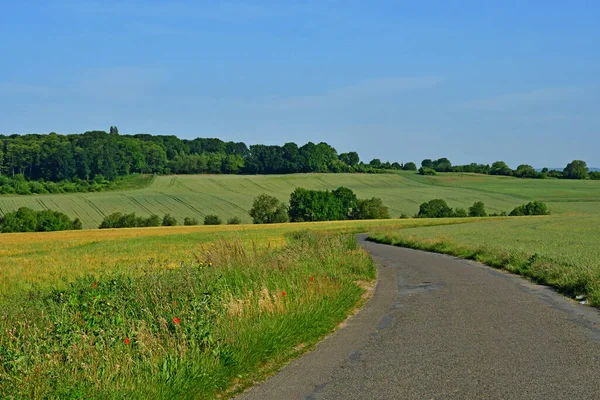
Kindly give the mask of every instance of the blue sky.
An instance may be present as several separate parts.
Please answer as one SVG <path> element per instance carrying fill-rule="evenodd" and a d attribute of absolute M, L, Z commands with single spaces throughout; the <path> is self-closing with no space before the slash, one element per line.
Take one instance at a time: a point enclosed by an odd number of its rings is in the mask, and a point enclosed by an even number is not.
<path fill-rule="evenodd" d="M 576 158 L 586 160 L 591 167 L 600 164 L 600 1 L 467 1 L 333 1 L 332 0 L 223 2 L 213 1 L 90 1 L 86 0 L 0 1 L 0 133 L 75 133 L 117 125 L 121 133 L 174 134 L 182 138 L 213 137 L 250 143 L 282 144 L 286 142 L 326 141 L 341 151 L 357 150 L 364 160 L 417 161 L 427 158 L 449 157 L 454 163 L 506 161 L 514 167 L 521 163 L 557 168 Z"/>

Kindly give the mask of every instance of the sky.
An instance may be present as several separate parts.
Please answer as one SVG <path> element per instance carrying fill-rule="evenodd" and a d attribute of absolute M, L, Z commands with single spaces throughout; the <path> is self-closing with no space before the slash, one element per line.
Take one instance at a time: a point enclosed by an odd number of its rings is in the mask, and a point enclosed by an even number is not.
<path fill-rule="evenodd" d="M 0 133 L 76 133 L 118 125 L 120 133 L 174 134 L 181 138 L 212 137 L 255 144 L 328 142 L 340 152 L 356 150 L 365 162 L 373 158 L 403 162 L 446 157 L 456 164 L 504 160 L 513 168 L 523 163 L 539 167 L 562 167 L 575 158 L 586 160 L 589 166 L 600 166 L 600 1 L 529 0 L 525 1 L 438 0 L 400 1 L 309 0 L 281 1 L 84 0 L 0 1 Z"/>

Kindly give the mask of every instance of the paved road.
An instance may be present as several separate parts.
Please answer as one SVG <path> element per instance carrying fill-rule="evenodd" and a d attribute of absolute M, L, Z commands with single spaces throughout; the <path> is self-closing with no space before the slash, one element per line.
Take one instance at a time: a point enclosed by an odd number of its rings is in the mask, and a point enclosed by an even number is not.
<path fill-rule="evenodd" d="M 362 235 L 358 238 L 379 266 L 379 279 L 374 296 L 360 312 L 349 320 L 345 326 L 319 344 L 315 350 L 292 362 L 279 373 L 246 393 L 242 399 L 566 399 L 574 400 L 600 399 L 600 312 L 565 299 L 549 289 L 475 263 L 440 255 L 365 242 Z"/>

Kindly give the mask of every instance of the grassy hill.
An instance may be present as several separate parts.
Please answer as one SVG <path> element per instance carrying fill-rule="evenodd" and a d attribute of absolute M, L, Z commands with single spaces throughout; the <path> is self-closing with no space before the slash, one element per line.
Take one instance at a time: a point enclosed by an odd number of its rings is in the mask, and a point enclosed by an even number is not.
<path fill-rule="evenodd" d="M 333 189 L 340 186 L 345 186 L 355 191 L 360 198 L 381 197 L 390 209 L 392 216 L 398 216 L 402 213 L 415 214 L 420 203 L 436 198 L 446 199 L 451 207 L 467 207 L 475 201 L 484 201 L 489 211 L 510 210 L 515 206 L 533 199 L 547 201 L 553 213 L 583 212 L 588 213 L 600 213 L 600 181 L 534 180 L 504 177 L 449 173 L 431 177 L 421 176 L 414 173 L 403 172 L 394 174 L 303 174 L 281 175 L 189 175 L 156 177 L 150 185 L 141 189 L 110 192 L 20 196 L 0 196 L 0 213 L 5 213 L 23 206 L 39 209 L 49 208 L 61 211 L 73 218 L 79 217 L 86 228 L 96 228 L 105 215 L 115 212 L 135 212 L 141 215 L 169 213 L 177 217 L 180 223 L 184 217 L 189 216 L 201 219 L 207 214 L 216 214 L 224 218 L 238 216 L 245 222 L 251 222 L 247 213 L 255 196 L 266 192 L 286 201 L 297 186 L 312 189 Z"/>

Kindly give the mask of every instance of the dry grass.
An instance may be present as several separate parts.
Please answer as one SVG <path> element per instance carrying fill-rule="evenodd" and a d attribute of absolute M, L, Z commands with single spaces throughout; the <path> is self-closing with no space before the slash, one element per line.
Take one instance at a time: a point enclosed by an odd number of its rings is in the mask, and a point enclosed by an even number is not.
<path fill-rule="evenodd" d="M 24 290 L 34 285 L 64 287 L 76 278 L 87 275 L 99 276 L 117 271 L 133 275 L 150 269 L 176 268 L 197 258 L 205 259 L 211 243 L 224 239 L 242 241 L 246 248 L 272 249 L 280 247 L 286 243 L 285 235 L 290 232 L 303 229 L 332 232 L 358 232 L 386 226 L 397 228 L 459 222 L 474 222 L 470 219 L 461 221 L 391 220 L 363 221 L 343 221 L 291 224 L 256 225 L 169 227 L 71 231 L 43 233 L 28 233 L 2 234 L 0 244 L 0 295 Z"/>

